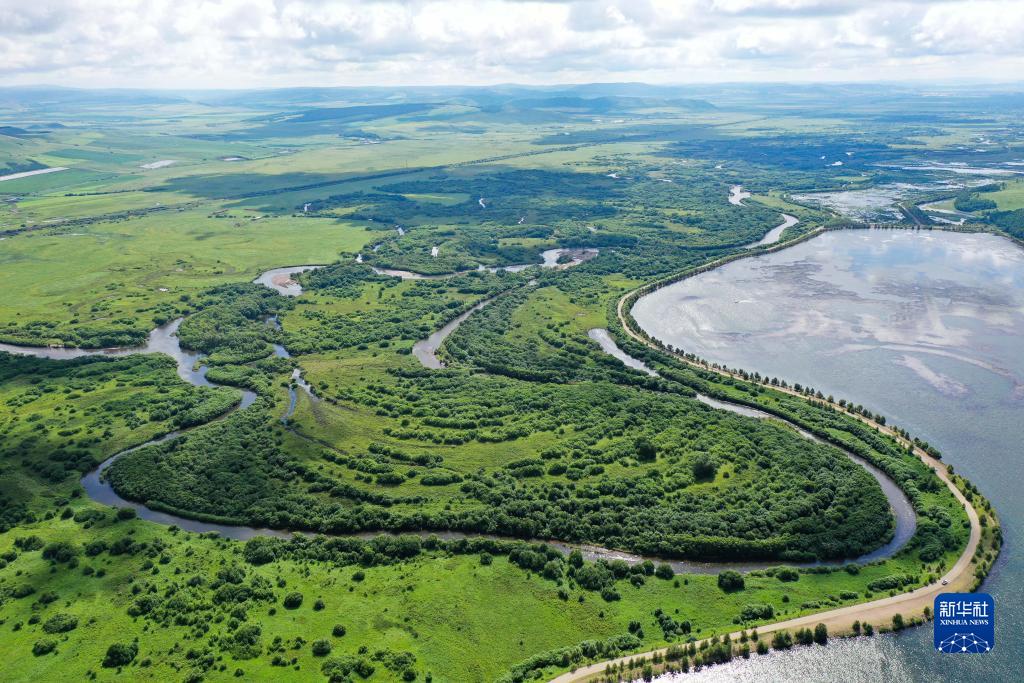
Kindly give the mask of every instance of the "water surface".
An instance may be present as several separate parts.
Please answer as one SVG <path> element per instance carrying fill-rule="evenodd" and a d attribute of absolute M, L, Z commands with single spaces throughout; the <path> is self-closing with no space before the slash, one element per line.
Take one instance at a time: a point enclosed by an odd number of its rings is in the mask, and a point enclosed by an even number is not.
<path fill-rule="evenodd" d="M 930 627 L 913 629 L 899 635 L 849 642 L 837 647 L 798 649 L 791 653 L 706 671 L 685 680 L 876 680 L 913 681 L 964 680 L 1019 680 L 1019 654 L 1024 648 L 1024 561 L 1020 554 L 1024 500 L 1019 494 L 1022 466 L 1021 432 L 1024 416 L 1024 252 L 1006 239 L 986 234 L 863 230 L 828 233 L 780 252 L 745 259 L 670 286 L 642 298 L 632 311 L 640 325 L 657 338 L 716 362 L 798 382 L 862 404 L 940 448 L 951 463 L 993 501 L 1002 518 L 1006 545 L 983 590 L 995 595 L 998 617 L 995 649 L 991 654 L 959 657 L 932 652 Z"/>

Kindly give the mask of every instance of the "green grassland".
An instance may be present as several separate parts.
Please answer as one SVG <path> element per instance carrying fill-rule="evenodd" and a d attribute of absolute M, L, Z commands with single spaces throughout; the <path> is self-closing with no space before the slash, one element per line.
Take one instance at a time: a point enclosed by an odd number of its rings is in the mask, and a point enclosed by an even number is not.
<path fill-rule="evenodd" d="M 61 231 L 24 233 L 5 239 L 0 257 L 7 283 L 18 294 L 7 297 L 0 311 L 0 335 L 10 341 L 32 339 L 32 323 L 44 321 L 57 327 L 47 329 L 45 339 L 72 339 L 76 327 L 104 326 L 144 333 L 153 327 L 154 310 L 182 307 L 182 299 L 223 281 L 249 281 L 266 269 L 283 265 L 332 262 L 340 252 L 359 252 L 370 236 L 360 227 L 333 219 L 261 216 L 237 210 L 215 216 L 194 210 L 168 212 L 112 223 L 102 222 Z"/>
<path fill-rule="evenodd" d="M 996 202 L 998 210 L 1003 211 L 1010 211 L 1024 209 L 1024 182 L 1018 181 L 1007 182 L 1003 184 L 1003 188 L 995 192 L 984 194 L 985 198 Z"/>
<path fill-rule="evenodd" d="M 809 95 L 776 107 L 733 89 L 715 107 L 699 101 L 613 98 L 599 104 L 467 91 L 423 102 L 408 94 L 336 92 L 310 103 L 301 91 L 106 104 L 94 102 L 0 109 L 0 122 L 47 130 L 0 137 L 0 152 L 16 167 L 69 166 L 70 170 L 0 183 L 0 265 L 7 293 L 0 307 L 0 341 L 94 346 L 139 343 L 153 326 L 183 315 L 181 345 L 203 353 L 216 389 L 186 385 L 160 355 L 45 362 L 0 354 L 0 672 L 5 679 L 490 681 L 550 676 L 580 661 L 559 650 L 579 646 L 594 660 L 861 601 L 922 585 L 951 565 L 967 540 L 966 514 L 932 472 L 894 443 L 848 418 L 753 382 L 727 381 L 620 338 L 621 346 L 659 371 L 659 379 L 628 370 L 586 336 L 595 326 L 615 330 L 614 301 L 637 285 L 738 252 L 778 224 L 780 210 L 801 218 L 786 237 L 807 233 L 831 215 L 787 202 L 787 193 L 912 179 L 890 168 L 917 148 L 961 160 L 960 144 L 990 134 L 1015 155 L 1012 137 L 988 124 L 927 126 L 854 102 L 845 114 Z M 902 485 L 918 513 L 918 533 L 897 556 L 865 565 L 747 573 L 743 590 L 724 591 L 713 574 L 673 575 L 652 565 L 581 561 L 530 539 L 593 543 L 664 558 L 791 561 L 849 558 L 877 547 L 891 534 L 891 516 L 876 481 L 831 445 L 813 444 L 778 422 L 753 420 L 704 406 L 694 392 L 762 407 L 872 461 Z M 119 495 L 183 517 L 305 532 L 295 540 L 234 541 L 148 522 L 88 500 L 79 477 L 115 453 L 178 428 L 184 436 L 127 453 L 106 471 Z M 305 292 L 292 300 L 249 282 L 265 269 L 300 264 L 331 264 L 299 277 Z M 492 273 L 477 267 L 536 264 L 547 248 L 598 249 L 597 256 L 571 268 Z M 428 371 L 412 353 L 414 343 L 484 300 L 437 352 L 446 367 Z M 1016 182 L 990 196 L 1002 211 L 1018 208 Z M 376 274 L 372 266 L 436 275 L 437 279 L 405 280 Z M 733 183 L 755 193 L 745 207 L 727 204 Z M 242 411 L 233 387 L 252 389 L 259 398 Z M 317 394 L 311 397 L 289 379 L 297 367 Z M 998 549 L 998 530 L 988 530 L 987 549 Z M 380 531 L 420 534 L 367 540 Z"/>

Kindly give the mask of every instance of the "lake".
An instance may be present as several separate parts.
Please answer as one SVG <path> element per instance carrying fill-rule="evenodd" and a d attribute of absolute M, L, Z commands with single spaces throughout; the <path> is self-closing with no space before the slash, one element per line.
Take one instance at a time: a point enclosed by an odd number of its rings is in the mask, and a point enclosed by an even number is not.
<path fill-rule="evenodd" d="M 1024 250 L 994 235 L 914 231 L 860 230 L 828 233 L 783 251 L 745 259 L 656 291 L 637 302 L 632 315 L 652 336 L 709 360 L 808 385 L 868 407 L 941 449 L 948 461 L 992 500 L 1002 519 L 1006 542 L 1001 556 L 982 589 L 996 597 L 997 627 L 994 652 L 983 655 L 941 655 L 932 651 L 930 626 L 872 639 L 861 639 L 736 662 L 686 677 L 685 681 L 932 680 L 1017 680 L 1024 641 L 1024 561 L 1020 554 L 1024 500 L 1017 488 L 1023 472 L 1021 434 L 1024 417 Z"/>

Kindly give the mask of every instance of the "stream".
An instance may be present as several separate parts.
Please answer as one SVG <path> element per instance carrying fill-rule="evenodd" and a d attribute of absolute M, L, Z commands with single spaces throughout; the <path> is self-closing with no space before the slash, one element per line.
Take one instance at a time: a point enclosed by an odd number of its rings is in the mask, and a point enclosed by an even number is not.
<path fill-rule="evenodd" d="M 478 266 L 477 271 L 485 270 L 495 273 L 502 271 L 519 272 L 531 267 L 562 269 L 577 265 L 597 256 L 600 250 L 591 248 L 578 249 L 556 248 L 542 251 L 542 263 L 517 264 L 505 266 Z M 410 280 L 424 280 L 445 279 L 474 271 L 462 271 L 433 275 L 428 275 L 411 271 L 385 268 L 371 267 L 375 273 Z M 558 263 L 564 254 L 569 255 L 570 260 L 564 263 Z"/>

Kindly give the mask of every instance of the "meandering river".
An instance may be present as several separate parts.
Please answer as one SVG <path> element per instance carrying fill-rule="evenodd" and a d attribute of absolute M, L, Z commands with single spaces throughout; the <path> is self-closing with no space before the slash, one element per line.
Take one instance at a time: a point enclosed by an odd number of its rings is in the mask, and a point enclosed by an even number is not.
<path fill-rule="evenodd" d="M 1005 239 L 987 234 L 864 230 L 828 233 L 782 251 L 740 260 L 641 297 L 631 312 L 640 325 L 653 336 L 709 360 L 798 382 L 865 405 L 943 450 L 944 459 L 983 490 L 1001 515 L 1006 544 L 983 589 L 995 595 L 998 629 L 993 653 L 971 656 L 940 655 L 932 651 L 930 627 L 911 629 L 898 635 L 864 639 L 736 662 L 679 678 L 683 681 L 805 681 L 809 680 L 968 681 L 1019 680 L 1019 654 L 1024 648 L 1024 560 L 1020 553 L 1024 499 L 1019 493 L 1022 464 L 1021 428 L 1024 411 L 1024 251 Z"/>
<path fill-rule="evenodd" d="M 140 518 L 200 533 L 215 532 L 232 539 L 243 540 L 257 536 L 290 537 L 292 531 L 205 522 L 164 512 L 123 498 L 117 494 L 103 476 L 104 471 L 119 458 L 138 449 L 180 437 L 184 432 L 175 431 L 115 454 L 82 478 L 81 482 L 89 498 L 103 504 L 134 509 Z M 122 349 L 90 350 L 0 345 L 0 350 L 55 359 L 68 359 L 86 355 L 124 355 L 155 352 L 167 353 L 177 361 L 179 375 L 185 380 L 198 386 L 216 386 L 205 378 L 206 366 L 196 366 L 202 355 L 181 349 L 176 333 L 182 318 L 152 330 L 148 345 Z M 893 540 L 856 561 L 867 561 L 890 555 L 900 548 L 913 533 L 914 517 L 909 503 L 898 488 L 881 473 L 864 461 L 860 461 L 882 484 L 896 515 L 897 523 Z M 425 366 L 435 368 L 442 366 L 434 353 L 444 339 L 464 320 L 492 300 L 484 300 L 418 344 L 416 355 Z M 312 269 L 319 266 L 293 266 L 269 270 L 254 280 L 285 295 L 295 296 L 301 293 L 301 287 L 289 277 L 291 273 Z M 548 544 L 565 552 L 578 548 L 586 559 L 620 559 L 634 564 L 651 558 L 591 545 L 566 543 L 554 540 L 544 540 Z M 775 565 L 779 562 L 720 563 L 671 560 L 670 564 L 677 573 L 716 573 L 727 567 L 744 571 Z M 544 254 L 544 267 L 570 267 L 594 256 L 597 250 L 585 250 L 572 254 L 570 262 L 558 264 L 562 250 L 551 250 Z M 700 397 L 708 405 L 753 417 L 766 418 L 770 416 L 750 408 Z M 604 330 L 594 330 L 592 336 L 624 356 Z M 296 369 L 292 380 L 315 400 L 315 395 Z M 239 408 L 246 408 L 256 400 L 256 393 L 244 389 Z M 449 539 L 487 535 L 437 531 L 439 537 Z M 294 412 L 297 395 L 292 387 L 286 419 Z M 290 357 L 282 345 L 274 345 L 275 356 Z M 356 536 L 371 537 L 380 532 L 370 532 Z M 280 325 L 274 317 L 267 320 L 268 324 Z M 423 531 L 418 534 L 425 537 L 433 532 Z M 641 368 L 643 363 L 630 359 Z"/>

